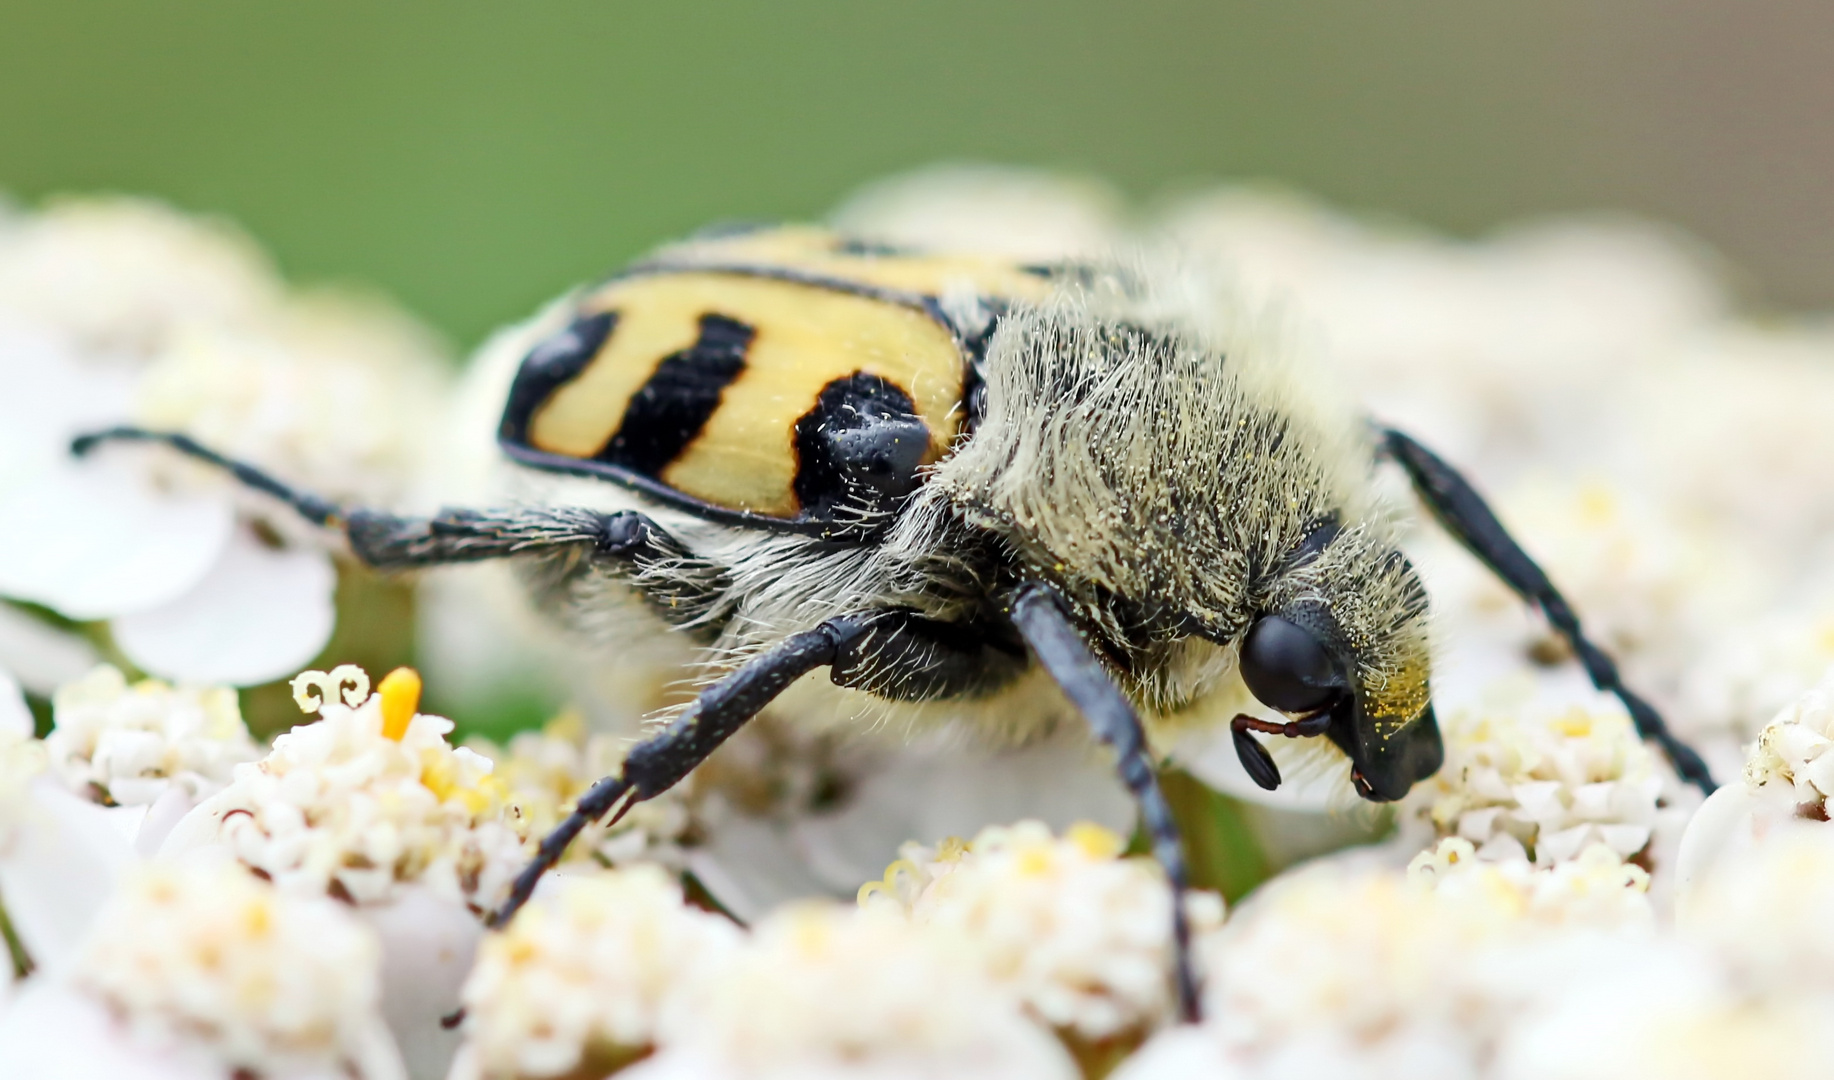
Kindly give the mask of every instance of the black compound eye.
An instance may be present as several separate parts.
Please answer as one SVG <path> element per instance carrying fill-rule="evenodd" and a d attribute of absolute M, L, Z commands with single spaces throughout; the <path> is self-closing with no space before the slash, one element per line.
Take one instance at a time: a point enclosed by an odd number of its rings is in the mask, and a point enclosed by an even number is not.
<path fill-rule="evenodd" d="M 1282 712 L 1310 712 L 1327 704 L 1345 687 L 1341 673 L 1319 638 L 1311 631 L 1279 615 L 1266 615 L 1254 622 L 1241 647 L 1241 674 L 1250 691 L 1263 703 Z"/>

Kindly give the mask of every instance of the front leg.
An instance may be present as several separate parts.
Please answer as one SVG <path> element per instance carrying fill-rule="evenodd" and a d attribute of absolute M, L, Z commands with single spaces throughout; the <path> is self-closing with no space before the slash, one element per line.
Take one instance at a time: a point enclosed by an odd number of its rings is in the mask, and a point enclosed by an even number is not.
<path fill-rule="evenodd" d="M 1170 889 L 1175 985 L 1181 1014 L 1188 1023 L 1201 1019 L 1197 985 L 1190 957 L 1190 934 L 1184 906 L 1188 875 L 1180 833 L 1160 786 L 1140 722 L 1132 707 L 1079 634 L 1056 590 L 1042 583 L 1029 583 L 1018 588 L 1012 601 L 1012 619 L 1039 662 L 1086 719 L 1097 738 L 1114 750 L 1121 778 L 1135 798 L 1152 842 L 1154 855 L 1164 869 Z"/>

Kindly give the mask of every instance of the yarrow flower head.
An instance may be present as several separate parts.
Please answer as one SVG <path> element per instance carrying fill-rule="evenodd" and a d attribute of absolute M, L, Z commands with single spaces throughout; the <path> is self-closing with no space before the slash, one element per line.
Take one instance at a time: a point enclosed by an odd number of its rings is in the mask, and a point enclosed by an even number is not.
<path fill-rule="evenodd" d="M 608 733 L 588 733 L 579 712 L 566 711 L 539 730 L 519 732 L 503 747 L 483 738 L 468 739 L 464 747 L 493 761 L 492 778 L 501 783 L 504 796 L 514 809 L 514 824 L 522 836 L 539 840 L 571 811 L 580 796 L 598 779 L 617 772 L 631 741 Z M 679 870 L 683 863 L 682 843 L 690 838 L 696 824 L 691 811 L 688 783 L 636 804 L 615 821 L 588 826 L 567 850 L 566 862 L 600 860 L 615 866 L 639 861 L 656 862 Z"/>
<path fill-rule="evenodd" d="M 1574 859 L 1592 843 L 1601 843 L 1628 859 L 1648 846 L 1657 818 L 1662 782 L 1651 755 L 1623 713 L 1572 707 L 1563 712 L 1514 718 L 1486 715 L 1457 715 L 1444 722 L 1446 762 L 1435 777 L 1417 786 L 1402 805 L 1403 822 L 1473 842 L 1478 858 L 1504 861 L 1531 856 L 1538 866 Z"/>
<path fill-rule="evenodd" d="M 151 864 L 133 873 L 99 916 L 74 972 L 74 985 L 105 1004 L 129 1026 L 158 1040 L 198 1041 L 228 1064 L 267 1076 L 351 1066 L 367 1077 L 399 1075 L 400 1065 L 379 1014 L 378 948 L 371 932 L 333 901 L 285 894 L 232 863 L 218 861 L 200 865 Z"/>
<path fill-rule="evenodd" d="M 54 772 L 74 791 L 111 804 L 129 806 L 150 805 L 173 788 L 194 803 L 215 794 L 230 783 L 233 767 L 260 756 L 240 714 L 234 690 L 226 687 L 177 687 L 150 678 L 130 686 L 119 669 L 103 664 L 78 681 L 59 688 L 53 699 L 54 727 L 44 740 Z"/>
<path fill-rule="evenodd" d="M 389 899 L 403 882 L 423 882 L 441 896 L 481 910 L 495 903 L 525 856 L 502 783 L 493 776 L 490 759 L 445 741 L 453 725 L 445 718 L 417 713 L 420 677 L 407 668 L 391 674 L 372 695 L 362 670 L 348 665 L 329 672 L 305 672 L 293 681 L 297 701 L 321 718 L 278 737 L 265 759 L 237 767 L 230 787 L 199 806 L 175 831 L 172 842 L 187 846 L 221 840 L 247 865 L 268 875 L 282 888 L 340 895 L 362 904 Z"/>
<path fill-rule="evenodd" d="M 463 992 L 465 1044 L 454 1067 L 453 1080 L 501 1080 L 608 1073 L 655 1048 L 661 1014 L 691 981 L 725 961 L 740 942 L 740 929 L 726 918 L 684 904 L 680 885 L 658 866 L 642 865 L 614 871 L 560 874 L 501 933 L 485 939 Z"/>
<path fill-rule="evenodd" d="M 881 880 L 861 889 L 864 906 L 895 905 L 917 923 L 948 929 L 970 940 L 991 976 L 1018 996 L 1038 1019 L 1060 1032 L 1079 1053 L 1107 1042 L 1130 1046 L 1172 1017 L 1170 902 L 1164 874 L 1150 859 L 1121 857 L 1125 842 L 1108 830 L 1087 823 L 1071 827 L 1060 839 L 1038 821 L 982 830 L 969 844 L 954 839 L 931 849 L 909 843 Z M 1186 900 L 1195 936 L 1213 931 L 1222 923 L 1223 903 L 1215 894 L 1192 892 Z"/>
<path fill-rule="evenodd" d="M 970 941 L 937 927 L 917 925 L 896 911 L 809 902 L 781 907 L 757 925 L 743 946 L 688 987 L 663 1016 L 660 1053 L 628 1071 L 633 1080 L 668 1078 L 910 1078 L 936 1076 L 1070 1078 L 1077 1074 L 1071 1060 L 1049 1033 L 1026 1017 L 1010 994 L 988 977 Z"/>
<path fill-rule="evenodd" d="M 1789 792 L 1804 815 L 1828 818 L 1827 799 L 1834 794 L 1834 709 L 1834 667 L 1819 684 L 1790 703 L 1763 729 L 1743 773 L 1744 783 L 1751 789 L 1770 792 Z"/>
<path fill-rule="evenodd" d="M 1520 859 L 1500 864 L 1479 859 L 1471 842 L 1452 837 L 1418 858 L 1406 875 L 1352 856 L 1326 860 L 1275 879 L 1246 901 L 1232 921 L 1204 950 L 1209 977 L 1206 1030 L 1210 1055 L 1278 1075 L 1324 1075 L 1359 1067 L 1379 1075 L 1402 1069 L 1446 1075 L 1473 1075 L 1519 1010 L 1585 969 L 1581 962 L 1607 937 L 1648 935 L 1654 915 L 1645 895 L 1649 876 L 1597 843 L 1566 864 L 1537 869 Z"/>
<path fill-rule="evenodd" d="M 1654 915 L 1646 896 L 1651 875 L 1603 843 L 1592 843 L 1572 859 L 1537 868 L 1522 860 L 1482 861 L 1472 842 L 1453 836 L 1413 858 L 1407 869 L 1410 880 L 1435 890 L 1444 898 L 1467 893 L 1481 893 L 1484 899 L 1514 909 L 1520 918 L 1544 925 L 1574 923 L 1595 926 L 1648 926 Z"/>

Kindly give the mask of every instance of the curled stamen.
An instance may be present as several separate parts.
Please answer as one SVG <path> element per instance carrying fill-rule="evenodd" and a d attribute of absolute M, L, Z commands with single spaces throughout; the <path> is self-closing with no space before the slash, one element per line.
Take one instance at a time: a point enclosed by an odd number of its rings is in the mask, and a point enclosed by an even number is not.
<path fill-rule="evenodd" d="M 367 700 L 370 692 L 369 677 L 363 669 L 353 664 L 344 664 L 334 668 L 328 673 L 315 670 L 307 670 L 294 677 L 290 684 L 296 705 L 305 713 L 318 713 L 328 704 L 336 704 L 341 690 L 344 704 L 354 709 Z"/>

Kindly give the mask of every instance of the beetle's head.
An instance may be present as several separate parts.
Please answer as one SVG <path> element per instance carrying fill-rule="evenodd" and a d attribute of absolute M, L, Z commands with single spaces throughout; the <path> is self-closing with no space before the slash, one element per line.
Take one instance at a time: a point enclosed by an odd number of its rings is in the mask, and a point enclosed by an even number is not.
<path fill-rule="evenodd" d="M 1445 755 L 1430 700 L 1425 594 L 1412 567 L 1399 552 L 1371 542 L 1369 537 L 1326 528 L 1324 541 L 1276 579 L 1267 602 L 1240 640 L 1239 669 L 1244 683 L 1261 703 L 1284 714 L 1304 733 L 1327 736 L 1351 760 L 1351 777 L 1358 794 L 1371 801 L 1394 801 L 1439 768 Z M 1280 782 L 1268 752 L 1239 724 L 1235 731 L 1236 748 L 1251 776 L 1270 790 Z"/>
<path fill-rule="evenodd" d="M 922 497 L 951 503 L 951 513 L 992 534 L 1028 575 L 1053 584 L 1134 699 L 1157 711 L 1176 712 L 1213 691 L 1235 663 L 1257 697 L 1302 724 L 1303 733 L 1325 735 L 1350 757 L 1354 784 L 1365 799 L 1394 800 L 1439 767 L 1443 752 L 1429 704 L 1425 593 L 1369 493 L 1373 447 L 1354 407 L 1338 398 L 1336 386 L 1246 321 L 1239 328 L 1198 331 L 1207 316 L 1161 319 L 1163 311 L 1184 311 L 1183 275 L 1161 290 L 1148 275 L 1134 297 L 1068 289 L 1046 304 L 1014 307 L 986 346 L 981 422 L 940 464 Z M 1279 778 L 1259 744 L 1237 742 L 1246 762 L 1257 753 L 1263 782 Z"/>

